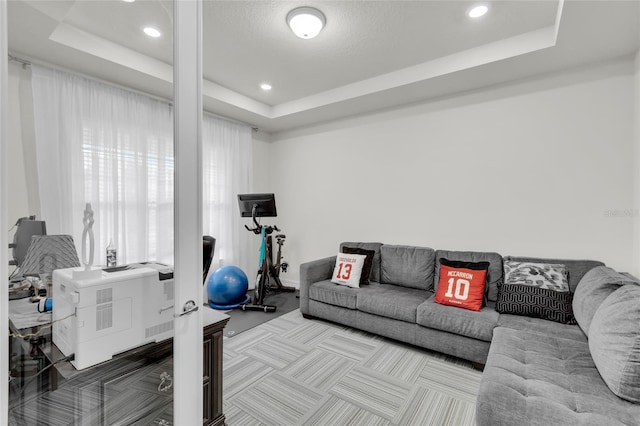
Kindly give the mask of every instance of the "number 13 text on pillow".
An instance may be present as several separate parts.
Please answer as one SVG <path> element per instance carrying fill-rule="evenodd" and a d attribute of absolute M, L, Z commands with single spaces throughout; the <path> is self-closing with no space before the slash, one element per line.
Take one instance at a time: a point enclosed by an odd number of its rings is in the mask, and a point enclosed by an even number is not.
<path fill-rule="evenodd" d="M 333 275 L 331 281 L 337 284 L 345 285 L 351 287 L 359 287 L 362 271 L 366 257 L 365 255 L 339 253 L 336 258 L 336 262 Z"/>

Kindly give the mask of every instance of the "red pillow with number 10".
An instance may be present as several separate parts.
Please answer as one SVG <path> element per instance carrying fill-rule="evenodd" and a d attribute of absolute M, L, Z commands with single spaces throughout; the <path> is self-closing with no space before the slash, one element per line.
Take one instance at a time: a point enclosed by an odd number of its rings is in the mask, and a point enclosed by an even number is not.
<path fill-rule="evenodd" d="M 440 264 L 440 276 L 438 284 L 438 288 L 435 297 L 435 302 L 440 304 L 458 307 L 470 310 L 477 311 L 481 309 L 483 301 L 485 282 L 487 271 L 452 267 Z"/>

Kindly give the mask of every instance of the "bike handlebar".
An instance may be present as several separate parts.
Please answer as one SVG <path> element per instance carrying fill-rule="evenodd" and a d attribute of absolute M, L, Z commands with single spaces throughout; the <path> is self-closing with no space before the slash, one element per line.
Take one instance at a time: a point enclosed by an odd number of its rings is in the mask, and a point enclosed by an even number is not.
<path fill-rule="evenodd" d="M 256 234 L 260 234 L 262 231 L 262 226 L 258 224 L 257 223 L 255 227 L 250 227 L 246 225 L 244 225 L 247 230 L 255 233 Z M 282 231 L 275 225 L 271 226 L 265 226 L 265 230 L 266 234 L 270 234 L 274 232 L 274 231 L 278 232 Z"/>
<path fill-rule="evenodd" d="M 244 225 L 246 229 L 257 234 L 261 234 L 262 230 L 262 227 L 256 218 L 257 204 L 254 204 L 252 211 L 252 219 L 255 227 L 249 227 L 248 225 Z M 275 225 L 271 226 L 266 226 L 265 229 L 266 234 L 270 234 L 274 231 L 280 232 L 281 230 Z"/>

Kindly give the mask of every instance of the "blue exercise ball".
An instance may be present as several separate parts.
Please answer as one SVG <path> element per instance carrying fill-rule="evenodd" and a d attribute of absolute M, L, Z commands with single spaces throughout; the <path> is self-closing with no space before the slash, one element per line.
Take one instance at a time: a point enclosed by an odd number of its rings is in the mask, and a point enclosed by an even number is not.
<path fill-rule="evenodd" d="M 238 307 L 239 305 L 250 301 L 250 296 L 247 295 L 248 285 L 248 279 L 245 273 L 241 269 L 236 266 L 230 265 L 225 265 L 216 270 L 209 278 L 207 284 L 207 293 L 210 306 L 215 309 L 230 309 Z"/>

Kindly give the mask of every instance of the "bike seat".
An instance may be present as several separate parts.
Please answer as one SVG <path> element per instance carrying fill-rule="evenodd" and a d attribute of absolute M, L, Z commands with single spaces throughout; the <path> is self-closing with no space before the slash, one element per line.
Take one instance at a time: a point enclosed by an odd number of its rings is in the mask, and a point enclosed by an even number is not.
<path fill-rule="evenodd" d="M 276 234 L 276 239 L 285 239 L 286 237 L 286 235 L 282 234 L 278 234 L 277 236 Z"/>

